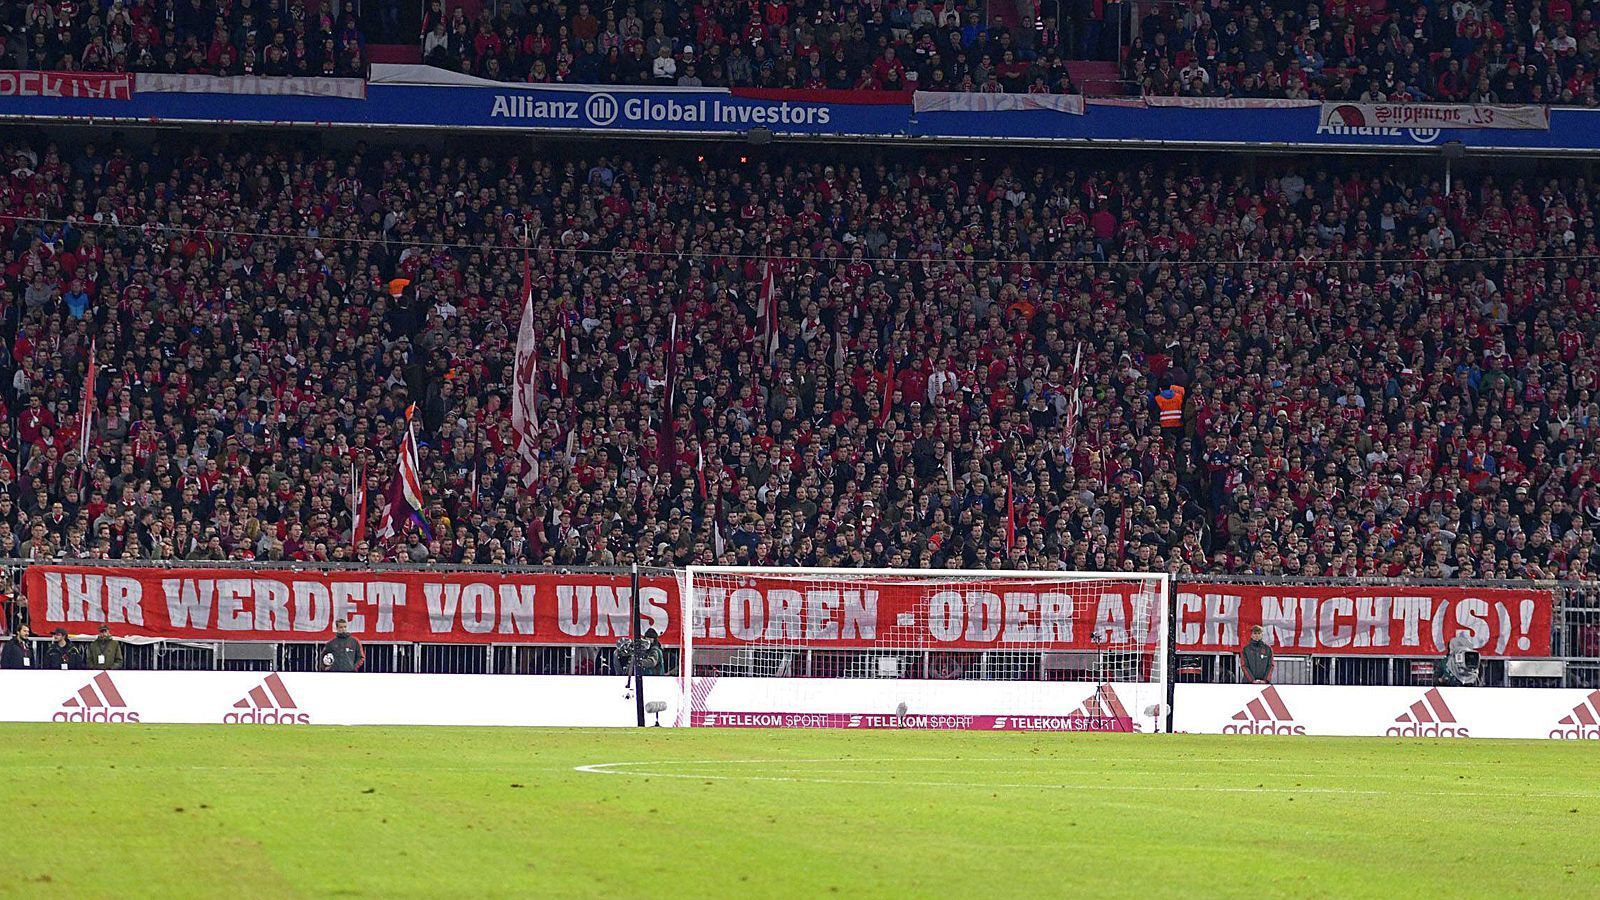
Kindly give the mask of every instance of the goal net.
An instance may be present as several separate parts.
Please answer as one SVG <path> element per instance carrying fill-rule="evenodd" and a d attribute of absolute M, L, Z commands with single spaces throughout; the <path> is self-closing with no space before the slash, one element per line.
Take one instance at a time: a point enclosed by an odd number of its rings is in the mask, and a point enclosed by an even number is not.
<path fill-rule="evenodd" d="M 942 570 L 861 570 L 691 566 L 680 572 L 682 639 L 679 724 L 701 726 L 968 728 L 1020 730 L 1168 730 L 1169 579 L 1165 574 Z"/>

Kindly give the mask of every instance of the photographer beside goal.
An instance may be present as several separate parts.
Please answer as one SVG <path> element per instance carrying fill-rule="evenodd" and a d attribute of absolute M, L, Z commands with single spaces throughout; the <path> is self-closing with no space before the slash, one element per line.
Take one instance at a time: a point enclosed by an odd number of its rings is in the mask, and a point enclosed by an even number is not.
<path fill-rule="evenodd" d="M 622 638 L 618 640 L 612 655 L 611 669 L 615 673 L 627 674 L 631 676 L 635 662 L 637 662 L 637 674 L 641 676 L 652 676 L 661 674 L 664 658 L 664 653 L 656 629 L 650 628 L 645 631 L 643 637 L 637 640 Z"/>

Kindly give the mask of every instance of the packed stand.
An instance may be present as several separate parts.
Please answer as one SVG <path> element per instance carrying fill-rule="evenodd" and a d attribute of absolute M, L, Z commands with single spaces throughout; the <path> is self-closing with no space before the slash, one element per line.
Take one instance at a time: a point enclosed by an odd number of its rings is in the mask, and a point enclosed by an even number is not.
<path fill-rule="evenodd" d="M 902 0 L 876 8 L 768 0 L 724 0 L 686 4 L 578 2 L 533 2 L 521 13 L 510 2 L 486 3 L 474 19 L 459 4 L 446 13 L 441 0 L 430 0 L 422 21 L 421 47 L 425 63 L 499 81 L 582 84 L 740 87 L 882 91 L 948 91 L 1002 93 L 1077 93 L 1060 50 L 1054 20 L 1040 20 L 1038 29 L 989 28 L 979 2 Z"/>
<path fill-rule="evenodd" d="M 356 5 L 348 0 L 10 0 L 0 5 L 0 63 L 4 68 L 58 71 L 141 72 L 180 74 L 327 77 L 365 77 L 365 41 L 357 21 Z"/>
<path fill-rule="evenodd" d="M 1592 9 L 1564 0 L 1550 2 L 1462 0 L 1452 3 L 1388 2 L 1355 3 L 1337 0 L 1273 6 L 1247 1 L 1153 3 L 1136 27 L 1124 58 L 1129 76 L 1146 94 L 1373 102 L 1418 102 L 1597 106 L 1595 75 L 1600 58 L 1600 41 Z"/>
<path fill-rule="evenodd" d="M 1288 160 L 1244 166 L 1108 155 L 1041 167 L 1023 158 L 976 163 L 955 154 L 768 153 L 754 160 L 703 158 L 679 147 L 577 145 L 570 155 L 448 154 L 376 146 L 335 154 L 249 142 L 122 147 L 11 140 L 0 198 L 5 356 L 0 362 L 0 556 L 196 560 L 388 560 L 493 564 L 736 564 L 1103 569 L 1353 576 L 1594 578 L 1600 525 L 1596 185 L 1583 179 L 1459 174 L 1448 194 L 1428 171 Z M 541 348 L 540 479 L 523 489 L 507 402 L 528 233 Z M 413 522 L 388 541 L 375 533 L 408 404 L 415 403 L 428 532 Z M 88 467 L 78 459 L 83 377 L 90 345 L 99 349 Z M 774 353 L 758 337 L 756 311 L 766 266 L 772 265 L 780 315 Z M 351 464 L 368 473 L 370 526 L 351 543 Z M 676 360 L 672 425 L 663 418 L 670 356 Z"/>

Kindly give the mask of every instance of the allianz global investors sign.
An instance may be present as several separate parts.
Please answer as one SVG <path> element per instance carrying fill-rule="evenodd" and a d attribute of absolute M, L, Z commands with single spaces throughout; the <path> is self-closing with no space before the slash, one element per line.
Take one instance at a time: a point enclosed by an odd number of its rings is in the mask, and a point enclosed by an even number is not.
<path fill-rule="evenodd" d="M 619 96 L 608 93 L 574 95 L 573 99 L 553 93 L 529 93 L 496 94 L 490 113 L 491 118 L 580 127 L 644 127 L 690 125 L 741 126 L 813 126 L 830 124 L 831 110 L 826 105 L 771 102 L 734 97 L 720 92 L 685 92 L 677 95 L 643 96 Z"/>

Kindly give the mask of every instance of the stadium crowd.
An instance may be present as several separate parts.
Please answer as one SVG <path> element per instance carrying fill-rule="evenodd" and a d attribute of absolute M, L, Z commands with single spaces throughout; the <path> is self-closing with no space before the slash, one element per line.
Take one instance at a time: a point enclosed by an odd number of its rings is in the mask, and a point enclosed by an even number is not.
<path fill-rule="evenodd" d="M 365 40 L 357 23 L 356 5 L 348 0 L 10 0 L 0 4 L 0 65 L 12 69 L 229 75 L 365 77 Z"/>
<path fill-rule="evenodd" d="M 1151 3 L 1134 30 L 1125 60 L 1129 76 L 1145 94 L 1393 102 L 1417 101 L 1596 106 L 1595 73 L 1600 60 L 1600 39 L 1591 7 L 1568 0 L 1458 0 L 1450 3 L 1396 2 L 1303 2 L 1277 6 L 1239 0 Z"/>
<path fill-rule="evenodd" d="M 488 0 L 475 7 L 429 0 L 422 4 L 420 48 L 425 62 L 500 81 L 906 91 L 1077 93 L 1066 61 L 1080 59 L 1122 60 L 1127 80 L 1144 94 L 1252 98 L 1596 105 L 1600 39 L 1592 8 L 1565 0 L 1466 0 L 1440 5 L 1396 0 L 1305 2 L 1279 6 L 1245 0 L 1181 0 L 1135 5 L 1119 0 L 1081 0 L 1058 6 L 1024 3 L 987 6 L 972 0 L 899 0 L 861 5 L 792 0 L 702 0 L 698 3 Z M 367 57 L 359 7 L 348 0 L 17 0 L 0 5 L 0 66 L 22 69 L 362 77 Z M 385 3 L 373 19 L 386 33 L 397 26 L 399 4 Z"/>
<path fill-rule="evenodd" d="M 440 0 L 431 0 L 421 22 L 423 61 L 499 81 L 589 84 L 707 86 L 888 91 L 926 90 L 1001 93 L 1077 93 L 1067 69 L 1054 18 L 1040 18 L 1037 29 L 990 27 L 978 2 L 907 0 L 870 5 L 751 0 L 687 3 L 540 2 L 521 9 L 510 2 L 485 3 L 475 19 L 457 4 L 447 14 Z"/>
<path fill-rule="evenodd" d="M 760 157 L 700 156 L 680 146 L 578 144 L 528 155 L 370 147 L 330 152 L 244 139 L 141 146 L 65 144 L 13 134 L 0 187 L 0 399 L 0 556 L 218 560 L 389 560 L 507 564 L 746 563 L 1455 577 L 1595 577 L 1600 498 L 1597 185 L 1577 176 L 1459 174 L 1448 192 L 1431 168 L 1286 158 L 1252 163 L 1111 157 L 969 159 L 963 155 L 764 150 Z M 524 490 L 507 411 L 527 245 L 540 339 L 540 477 Z M 425 514 L 389 540 L 376 535 L 407 406 L 415 402 Z M 351 464 L 367 472 L 371 520 L 351 545 Z M 89 348 L 98 348 L 88 460 L 78 454 Z M 770 265 L 781 325 L 768 345 L 756 314 Z"/>
<path fill-rule="evenodd" d="M 973 0 L 902 0 L 860 5 L 787 0 L 704 0 L 694 3 L 625 2 L 484 2 L 476 14 L 431 0 L 422 14 L 421 48 L 426 62 L 500 81 L 830 89 L 1076 93 L 1066 59 L 1122 60 L 1127 80 L 1144 94 L 1254 98 L 1597 105 L 1594 82 L 1600 51 L 1592 9 L 1564 0 L 1465 0 L 1441 4 L 1378 0 L 1356 4 L 1342 0 L 1275 5 L 1245 0 L 1176 0 L 1136 5 L 1118 0 L 1082 0 L 1062 5 L 1020 3 L 1018 23 Z"/>
<path fill-rule="evenodd" d="M 1076 93 L 1066 59 L 1122 59 L 1127 80 L 1145 94 L 1391 102 L 1514 102 L 1596 106 L 1594 82 L 1600 51 L 1592 10 L 1563 0 L 1490 3 L 1312 2 L 1277 5 L 1250 0 L 1131 3 L 1082 0 L 1062 6 L 1020 3 L 1033 13 L 1019 26 L 1001 26 L 979 2 L 904 0 L 861 6 L 786 0 L 667 3 L 485 3 L 476 17 L 431 0 L 422 20 L 422 55 L 431 64 L 511 82 L 552 82 L 877 90 L 986 91 L 990 93 Z"/>

